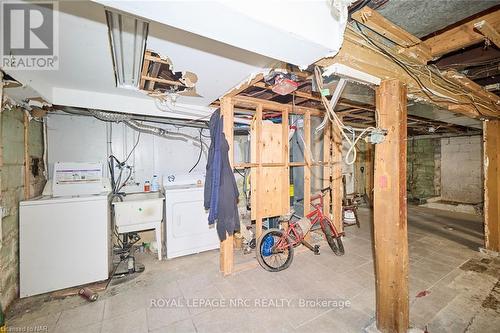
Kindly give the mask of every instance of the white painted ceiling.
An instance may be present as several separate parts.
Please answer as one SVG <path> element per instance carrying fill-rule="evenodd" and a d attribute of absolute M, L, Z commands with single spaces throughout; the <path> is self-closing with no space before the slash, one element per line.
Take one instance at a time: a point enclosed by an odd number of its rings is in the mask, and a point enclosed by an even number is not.
<path fill-rule="evenodd" d="M 6 71 L 23 84 L 28 85 L 48 101 L 54 104 L 96 108 L 110 110 L 135 112 L 132 108 L 155 109 L 153 99 L 137 91 L 116 88 L 104 8 L 101 4 L 87 1 L 59 2 L 59 71 Z M 176 71 L 191 71 L 198 75 L 197 92 L 203 97 L 182 97 L 178 99 L 179 104 L 189 104 L 195 106 L 207 106 L 223 94 L 231 87 L 242 81 L 251 73 L 261 71 L 272 63 L 272 59 L 214 41 L 174 28 L 152 22 L 149 29 L 149 34 L 146 47 L 170 58 Z M 142 113 L 143 109 L 136 112 Z"/>
<path fill-rule="evenodd" d="M 254 73 L 264 71 L 277 61 L 288 57 L 311 63 L 321 54 L 325 55 L 337 52 L 342 40 L 343 28 L 330 14 L 325 1 L 319 2 L 324 10 L 322 21 L 305 20 L 310 24 L 336 24 L 324 32 L 337 31 L 337 37 L 329 39 L 330 46 L 322 45 L 317 35 L 318 27 L 302 30 L 311 32 L 310 39 L 273 26 L 261 34 L 276 30 L 276 35 L 271 37 L 272 43 L 262 35 L 253 38 L 253 28 L 264 25 L 251 14 L 240 12 L 235 14 L 233 5 L 227 6 L 232 14 L 226 13 L 224 26 L 219 24 L 217 33 L 208 37 L 185 30 L 194 25 L 201 32 L 208 30 L 219 18 L 212 15 L 203 15 L 203 8 L 192 5 L 198 3 L 210 8 L 212 2 L 157 2 L 135 1 L 105 2 L 108 7 L 132 6 L 129 11 L 135 14 L 134 9 L 147 9 L 146 15 L 150 22 L 147 48 L 171 59 L 175 71 L 190 71 L 197 75 L 196 91 L 201 97 L 180 96 L 177 100 L 175 113 L 160 111 L 152 98 L 138 91 L 116 88 L 104 4 L 92 1 L 59 1 L 59 71 L 5 71 L 30 89 L 17 88 L 9 90 L 11 96 L 20 96 L 33 90 L 51 104 L 142 114 L 188 117 L 207 115 L 211 110 L 208 105 Z M 187 26 L 183 30 L 150 17 L 163 13 L 161 6 L 178 6 L 170 8 L 169 18 L 179 17 L 186 3 L 190 4 L 199 11 L 179 21 Z M 252 39 L 259 48 L 246 45 L 247 37 Z M 248 26 L 242 26 L 243 17 L 249 17 Z M 292 20 L 289 25 L 298 31 L 297 23 Z M 268 50 L 273 50 L 274 59 L 266 55 Z M 195 23 L 201 18 L 206 28 Z M 247 29 L 246 36 L 236 33 Z M 301 2 L 303 9 L 309 5 L 305 2 Z M 302 43 L 300 48 L 296 47 L 298 39 Z M 179 14 L 171 11 L 179 7 Z M 298 16 L 305 11 L 295 11 Z M 231 39 L 225 38 L 229 32 Z M 300 59 L 293 56 L 300 55 Z"/>

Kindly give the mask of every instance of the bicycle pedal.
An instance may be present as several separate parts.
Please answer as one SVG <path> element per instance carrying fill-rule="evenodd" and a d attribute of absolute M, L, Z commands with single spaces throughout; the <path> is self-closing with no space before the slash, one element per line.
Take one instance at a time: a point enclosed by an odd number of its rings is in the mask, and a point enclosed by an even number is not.
<path fill-rule="evenodd" d="M 314 248 L 314 254 L 316 255 L 320 255 L 320 247 L 319 245 L 315 245 Z"/>

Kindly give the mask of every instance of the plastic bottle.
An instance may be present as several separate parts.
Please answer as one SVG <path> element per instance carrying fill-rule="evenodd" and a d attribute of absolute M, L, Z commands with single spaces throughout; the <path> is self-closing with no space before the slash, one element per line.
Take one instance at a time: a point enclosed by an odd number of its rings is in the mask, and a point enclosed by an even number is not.
<path fill-rule="evenodd" d="M 149 181 L 145 181 L 144 186 L 144 192 L 150 192 L 151 190 L 151 185 Z"/>
<path fill-rule="evenodd" d="M 158 177 L 157 175 L 153 175 L 152 181 L 151 184 L 151 189 L 154 193 L 155 192 L 159 191 L 159 184 Z"/>

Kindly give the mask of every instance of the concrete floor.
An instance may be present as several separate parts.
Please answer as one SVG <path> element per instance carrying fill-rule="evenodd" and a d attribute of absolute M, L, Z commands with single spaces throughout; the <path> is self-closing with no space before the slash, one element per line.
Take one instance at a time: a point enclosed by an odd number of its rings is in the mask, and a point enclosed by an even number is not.
<path fill-rule="evenodd" d="M 152 255 L 141 255 L 140 259 L 146 266 L 146 271 L 134 279 L 108 288 L 95 303 L 89 303 L 77 296 L 55 299 L 45 296 L 19 301 L 10 308 L 7 322 L 10 327 L 39 326 L 49 332 L 242 332 L 290 332 L 307 330 L 313 332 L 354 332 L 373 331 L 375 308 L 374 277 L 369 210 L 361 208 L 360 212 L 361 228 L 349 227 L 344 242 L 347 253 L 342 257 L 335 256 L 325 242 L 321 241 L 321 255 L 317 256 L 308 251 L 298 250 L 290 268 L 280 273 L 270 273 L 263 270 L 250 255 L 237 254 L 238 272 L 223 279 L 218 270 L 218 250 L 158 263 Z M 482 224 L 479 217 L 409 206 L 410 300 L 410 326 L 432 332 L 498 332 L 500 327 L 500 259 L 480 254 L 477 250 L 482 244 Z M 304 307 L 306 300 L 318 299 L 331 301 L 327 304 L 309 303 Z M 419 293 L 426 290 L 427 296 L 417 297 Z M 238 299 L 246 301 L 236 305 Z"/>

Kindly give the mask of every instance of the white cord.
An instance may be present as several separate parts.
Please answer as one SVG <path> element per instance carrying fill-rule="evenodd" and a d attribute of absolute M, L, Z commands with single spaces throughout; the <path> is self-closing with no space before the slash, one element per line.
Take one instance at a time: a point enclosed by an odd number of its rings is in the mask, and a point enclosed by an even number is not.
<path fill-rule="evenodd" d="M 314 159 L 312 151 L 310 149 L 306 143 L 301 133 L 301 131 L 296 131 L 297 133 L 304 145 L 305 149 L 309 155 L 312 163 L 316 163 L 316 161 Z M 306 153 L 305 151 L 304 153 Z"/>
<path fill-rule="evenodd" d="M 342 135 L 349 145 L 350 146 L 344 160 L 347 165 L 351 165 L 355 163 L 357 155 L 355 147 L 361 138 L 365 136 L 367 132 L 377 129 L 375 127 L 361 128 L 357 128 L 345 126 L 342 121 L 339 117 L 334 111 L 331 104 L 326 97 L 322 95 L 321 98 L 326 111 L 324 122 L 325 122 L 327 116 L 332 123 L 338 127 Z M 321 92 L 323 89 L 323 83 L 321 77 L 321 71 L 317 65 L 314 70 L 315 73 L 314 78 L 319 89 Z M 352 140 L 345 132 L 345 129 L 352 131 L 354 136 Z M 354 132 L 362 132 L 355 139 Z M 378 124 L 378 114 L 376 114 L 376 121 Z M 352 158 L 348 158 L 351 156 L 352 154 Z"/>

